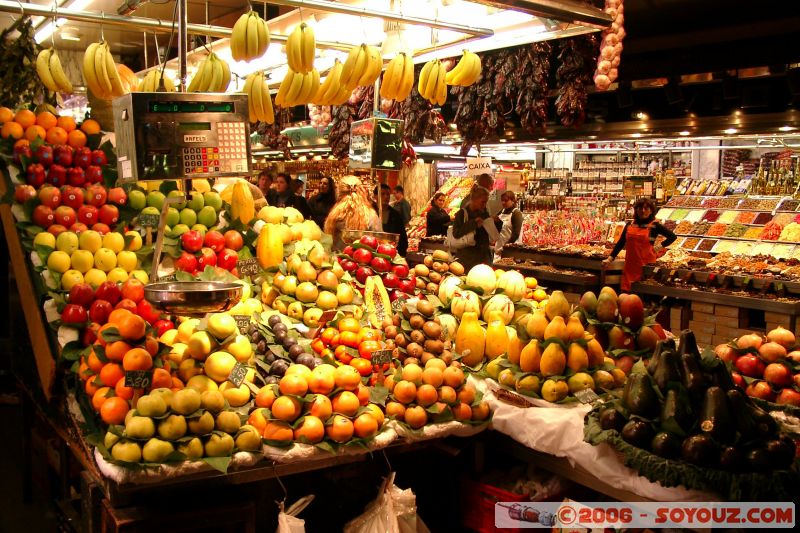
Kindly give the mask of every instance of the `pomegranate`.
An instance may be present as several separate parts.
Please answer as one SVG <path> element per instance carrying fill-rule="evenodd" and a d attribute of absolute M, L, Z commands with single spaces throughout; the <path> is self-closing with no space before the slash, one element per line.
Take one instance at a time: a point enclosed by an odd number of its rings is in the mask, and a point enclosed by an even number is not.
<path fill-rule="evenodd" d="M 784 346 L 775 342 L 767 342 L 758 349 L 759 354 L 766 362 L 772 363 L 785 358 L 787 354 Z"/>
<path fill-rule="evenodd" d="M 734 348 L 727 344 L 719 344 L 714 350 L 717 356 L 723 361 L 728 362 L 734 363 L 739 356 L 737 352 Z"/>
<path fill-rule="evenodd" d="M 800 393 L 790 388 L 785 389 L 781 390 L 777 397 L 775 402 L 780 405 L 790 405 L 800 407 Z"/>
<path fill-rule="evenodd" d="M 767 333 L 767 340 L 778 344 L 787 349 L 791 347 L 795 344 L 796 340 L 794 333 L 780 326 Z"/>
<path fill-rule="evenodd" d="M 753 333 L 749 333 L 741 336 L 736 342 L 738 347 L 743 350 L 751 348 L 758 350 L 763 343 L 763 339 L 760 335 Z"/>
<path fill-rule="evenodd" d="M 778 388 L 790 386 L 793 382 L 793 376 L 791 370 L 785 365 L 778 363 L 772 363 L 767 365 L 764 371 L 764 379 L 773 386 Z"/>
<path fill-rule="evenodd" d="M 747 387 L 746 392 L 748 396 L 762 399 L 768 401 L 774 401 L 776 396 L 769 384 L 764 381 L 757 380 L 759 381 L 754 381 Z"/>
<path fill-rule="evenodd" d="M 751 354 L 745 354 L 737 359 L 735 365 L 736 369 L 744 376 L 755 378 L 762 378 L 765 367 L 764 363 L 755 355 Z"/>

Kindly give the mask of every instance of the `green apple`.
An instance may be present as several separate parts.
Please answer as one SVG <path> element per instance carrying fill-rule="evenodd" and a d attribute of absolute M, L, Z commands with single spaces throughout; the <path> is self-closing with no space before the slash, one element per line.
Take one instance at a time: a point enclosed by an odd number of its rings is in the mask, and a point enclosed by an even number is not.
<path fill-rule="evenodd" d="M 208 227 L 215 225 L 217 221 L 217 211 L 212 207 L 206 204 L 197 214 L 197 219 L 199 223 L 204 225 Z"/>
<path fill-rule="evenodd" d="M 151 418 L 143 416 L 134 416 L 125 422 L 125 432 L 126 436 L 136 439 L 149 439 L 154 435 L 156 430 L 154 422 Z"/>
<path fill-rule="evenodd" d="M 94 266 L 98 269 L 106 273 L 117 266 L 117 256 L 111 249 L 105 248 L 100 248 L 94 255 Z"/>
<path fill-rule="evenodd" d="M 205 206 L 210 206 L 216 211 L 220 211 L 222 208 L 222 200 L 219 194 L 215 191 L 209 191 L 204 193 L 203 192 L 203 197 Z"/>
<path fill-rule="evenodd" d="M 147 195 L 146 201 L 147 207 L 153 207 L 159 211 L 161 210 L 165 198 L 164 194 L 159 191 L 152 191 Z"/>
<path fill-rule="evenodd" d="M 173 190 L 168 193 L 168 198 L 181 197 L 185 197 L 183 192 L 177 190 Z M 186 201 L 184 201 L 172 204 L 170 204 L 178 210 L 183 210 L 186 206 Z"/>
<path fill-rule="evenodd" d="M 202 458 L 204 450 L 202 441 L 196 437 L 186 442 L 184 442 L 178 445 L 178 451 L 184 454 L 188 460 L 197 460 Z"/>
<path fill-rule="evenodd" d="M 160 214 L 160 208 L 152 207 L 153 206 L 148 206 L 142 210 L 140 214 L 145 215 L 153 215 L 159 218 Z"/>
<path fill-rule="evenodd" d="M 180 236 L 184 233 L 190 230 L 189 226 L 185 224 L 177 224 L 172 228 L 172 232 L 173 236 L 179 237 Z"/>
<path fill-rule="evenodd" d="M 173 207 L 169 207 L 167 211 L 166 220 L 166 224 L 169 226 L 173 226 L 178 224 L 182 222 L 181 220 L 180 213 L 177 209 Z"/>
<path fill-rule="evenodd" d="M 186 206 L 196 212 L 200 211 L 205 205 L 205 202 L 203 194 L 197 191 L 192 191 L 190 194 L 190 198 Z"/>
<path fill-rule="evenodd" d="M 168 406 L 162 395 L 151 392 L 150 394 L 140 397 L 136 405 L 136 409 L 141 416 L 152 417 L 161 417 L 166 413 Z"/>
<path fill-rule="evenodd" d="M 131 462 L 132 463 L 139 462 L 142 457 L 142 451 L 138 443 L 131 441 L 120 441 L 115 444 L 111 450 L 111 454 L 113 458 L 119 461 Z"/>
<path fill-rule="evenodd" d="M 180 222 L 188 226 L 192 226 L 197 223 L 197 213 L 193 210 L 187 207 L 180 211 Z"/>
<path fill-rule="evenodd" d="M 208 230 L 206 226 L 202 224 L 199 223 L 192 226 L 191 229 L 197 231 L 204 237 Z"/>
<path fill-rule="evenodd" d="M 159 422 L 158 427 L 158 433 L 160 437 L 166 440 L 176 440 L 184 436 L 187 431 L 187 423 L 184 416 L 173 414 Z"/>
<path fill-rule="evenodd" d="M 107 280 L 116 283 L 123 283 L 129 279 L 129 273 L 123 268 L 118 266 L 114 268 L 107 273 Z"/>
<path fill-rule="evenodd" d="M 261 436 L 258 431 L 258 429 L 250 425 L 244 425 L 236 437 L 235 442 L 237 449 L 245 451 L 257 451 L 261 449 Z"/>
<path fill-rule="evenodd" d="M 232 436 L 226 433 L 220 434 L 216 433 L 212 433 L 205 445 L 205 454 L 209 457 L 216 457 L 227 456 L 232 453 L 234 446 L 234 441 Z"/>
<path fill-rule="evenodd" d="M 132 189 L 128 194 L 128 204 L 133 210 L 140 211 L 146 207 L 147 203 L 147 198 L 144 192 L 138 189 Z"/>
<path fill-rule="evenodd" d="M 145 462 L 155 463 L 159 463 L 164 461 L 168 455 L 174 451 L 174 448 L 172 444 L 156 438 L 151 438 L 144 446 L 142 456 Z"/>

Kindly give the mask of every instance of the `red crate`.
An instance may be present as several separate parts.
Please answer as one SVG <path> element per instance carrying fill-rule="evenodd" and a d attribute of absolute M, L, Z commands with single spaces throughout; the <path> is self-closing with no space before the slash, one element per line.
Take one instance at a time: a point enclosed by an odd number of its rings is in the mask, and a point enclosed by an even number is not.
<path fill-rule="evenodd" d="M 529 501 L 529 495 L 514 493 L 489 485 L 462 478 L 462 506 L 463 526 L 478 533 L 509 532 L 519 532 L 520 528 L 505 528 L 501 529 L 495 527 L 495 504 L 499 502 L 518 502 Z"/>

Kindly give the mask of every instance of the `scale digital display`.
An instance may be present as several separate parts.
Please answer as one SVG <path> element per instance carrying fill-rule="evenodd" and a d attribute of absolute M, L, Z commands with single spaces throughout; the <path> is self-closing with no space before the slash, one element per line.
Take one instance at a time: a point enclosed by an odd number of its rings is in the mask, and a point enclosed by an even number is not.
<path fill-rule="evenodd" d="M 148 105 L 149 112 L 156 113 L 230 113 L 234 112 L 234 104 L 230 102 L 204 102 L 182 101 L 170 101 L 166 102 L 162 101 L 150 101 Z"/>
<path fill-rule="evenodd" d="M 211 123 L 207 122 L 194 122 L 190 123 L 179 123 L 180 130 L 185 131 L 194 131 L 211 130 Z"/>

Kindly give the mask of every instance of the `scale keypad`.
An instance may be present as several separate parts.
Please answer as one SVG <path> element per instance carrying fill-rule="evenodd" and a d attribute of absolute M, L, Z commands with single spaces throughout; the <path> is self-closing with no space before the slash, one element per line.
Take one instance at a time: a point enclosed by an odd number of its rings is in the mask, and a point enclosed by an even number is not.
<path fill-rule="evenodd" d="M 220 171 L 220 159 L 219 148 L 215 147 L 211 148 L 193 148 L 183 147 L 183 162 L 185 175 L 201 173 L 206 174 Z"/>
<path fill-rule="evenodd" d="M 247 141 L 245 122 L 219 122 L 217 126 L 218 147 L 183 147 L 182 151 L 184 175 L 241 172 L 245 172 L 247 168 Z"/>

